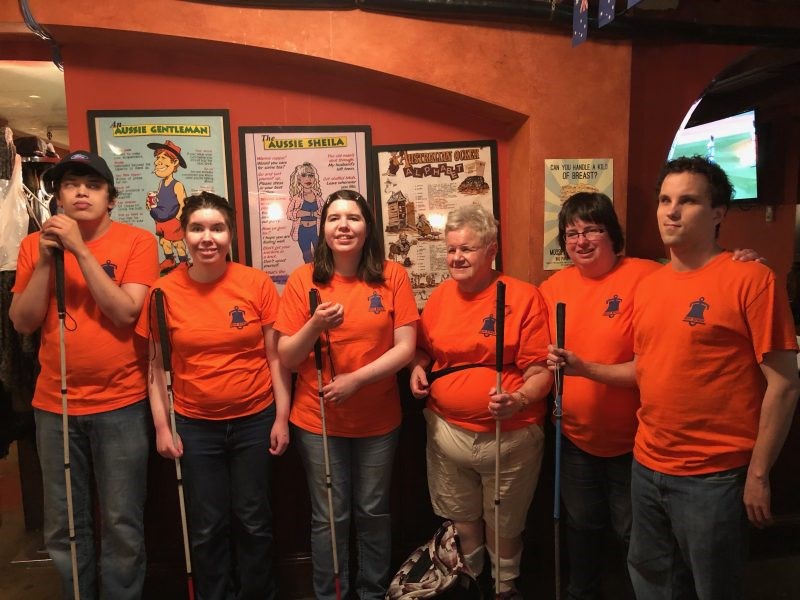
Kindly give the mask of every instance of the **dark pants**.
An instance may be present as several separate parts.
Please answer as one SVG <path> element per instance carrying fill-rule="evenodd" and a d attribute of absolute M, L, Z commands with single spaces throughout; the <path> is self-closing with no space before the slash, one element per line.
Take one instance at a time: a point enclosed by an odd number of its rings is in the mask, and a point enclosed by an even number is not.
<path fill-rule="evenodd" d="M 563 441 L 561 461 L 561 491 L 567 518 L 567 538 L 570 566 L 568 596 L 570 600 L 592 600 L 601 598 L 601 578 L 605 563 L 606 533 L 610 527 L 623 545 L 626 555 L 631 531 L 631 507 L 630 488 L 632 453 L 611 457 L 598 457 L 583 451 L 565 437 Z M 620 571 L 627 577 L 624 561 L 620 561 Z"/>
<path fill-rule="evenodd" d="M 743 573 L 747 557 L 748 525 L 743 500 L 743 493 L 747 467 L 699 476 L 671 476 L 651 470 L 634 461 L 632 472 L 632 495 L 633 519 L 630 548 L 628 559 L 630 575 L 638 598 L 645 600 L 678 600 L 698 598 L 702 600 L 734 600 L 743 598 Z"/>
<path fill-rule="evenodd" d="M 272 514 L 269 497 L 269 484 L 271 457 L 269 452 L 271 428 L 275 420 L 275 404 L 257 414 L 235 419 L 216 421 L 187 418 L 176 414 L 177 430 L 183 442 L 184 452 L 182 462 L 196 593 L 196 600 L 224 600 L 235 597 L 241 600 L 274 598 L 276 593 L 272 570 Z M 234 560 L 231 556 L 231 538 L 233 542 L 238 581 L 234 582 L 232 575 Z M 240 591 L 234 596 L 235 587 Z"/>

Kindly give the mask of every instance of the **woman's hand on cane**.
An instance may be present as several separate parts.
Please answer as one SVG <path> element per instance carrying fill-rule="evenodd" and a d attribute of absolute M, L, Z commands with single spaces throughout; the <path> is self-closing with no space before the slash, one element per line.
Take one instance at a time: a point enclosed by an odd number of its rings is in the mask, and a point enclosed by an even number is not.
<path fill-rule="evenodd" d="M 547 366 L 549 370 L 554 371 L 558 368 L 563 369 L 564 373 L 570 375 L 585 376 L 586 370 L 584 361 L 574 353 L 563 348 L 559 348 L 552 344 L 548 345 Z"/>
<path fill-rule="evenodd" d="M 346 400 L 362 387 L 362 385 L 356 373 L 345 373 L 338 374 L 326 385 L 323 388 L 324 399 L 326 403 L 339 404 Z"/>
<path fill-rule="evenodd" d="M 333 329 L 340 326 L 344 320 L 344 309 L 342 305 L 338 303 L 328 302 L 323 302 L 318 305 L 312 316 L 312 320 L 315 326 L 320 332 L 324 330 Z"/>
<path fill-rule="evenodd" d="M 522 406 L 516 397 L 512 393 L 502 392 L 498 394 L 496 388 L 492 387 L 489 391 L 490 400 L 488 406 L 489 411 L 493 419 L 504 420 L 512 417 L 520 411 Z"/>

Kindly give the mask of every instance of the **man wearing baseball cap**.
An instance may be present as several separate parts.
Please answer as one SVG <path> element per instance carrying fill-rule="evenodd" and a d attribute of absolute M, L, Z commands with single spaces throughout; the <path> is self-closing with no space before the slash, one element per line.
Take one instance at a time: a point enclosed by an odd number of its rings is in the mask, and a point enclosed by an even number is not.
<path fill-rule="evenodd" d="M 46 189 L 53 192 L 60 212 L 43 223 L 42 230 L 26 237 L 21 244 L 16 280 L 9 314 L 18 332 L 30 333 L 41 327 L 40 371 L 33 400 L 44 489 L 44 542 L 62 579 L 66 598 L 71 596 L 73 584 L 66 495 L 65 472 L 70 474 L 77 555 L 78 580 L 81 598 L 140 599 L 146 566 L 143 527 L 147 459 L 149 447 L 145 373 L 147 351 L 133 331 L 148 290 L 157 275 L 157 252 L 153 236 L 145 230 L 113 221 L 110 215 L 117 195 L 113 175 L 105 161 L 94 153 L 80 150 L 71 153 L 43 176 Z M 63 251 L 66 313 L 63 352 L 65 357 L 70 469 L 65 469 L 63 449 L 60 328 L 54 288 L 55 255 Z M 98 493 L 102 540 L 98 582 L 93 534 L 91 480 L 93 475 Z"/>

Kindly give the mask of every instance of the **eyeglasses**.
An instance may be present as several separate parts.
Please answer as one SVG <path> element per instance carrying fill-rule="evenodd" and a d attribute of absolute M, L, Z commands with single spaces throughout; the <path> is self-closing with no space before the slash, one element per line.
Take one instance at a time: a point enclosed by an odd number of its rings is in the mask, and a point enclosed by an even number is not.
<path fill-rule="evenodd" d="M 604 228 L 596 227 L 588 227 L 582 231 L 573 230 L 565 232 L 565 238 L 568 243 L 576 244 L 582 235 L 587 241 L 596 241 L 601 239 L 606 230 Z"/>

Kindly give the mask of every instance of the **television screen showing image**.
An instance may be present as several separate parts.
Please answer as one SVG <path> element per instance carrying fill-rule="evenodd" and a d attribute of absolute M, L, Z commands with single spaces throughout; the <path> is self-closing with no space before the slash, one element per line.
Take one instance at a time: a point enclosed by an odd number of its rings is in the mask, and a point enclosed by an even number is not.
<path fill-rule="evenodd" d="M 673 141 L 668 159 L 684 156 L 703 156 L 716 163 L 725 170 L 735 190 L 733 201 L 754 200 L 758 198 L 757 177 L 757 149 L 754 110 L 748 112 L 680 130 Z"/>

